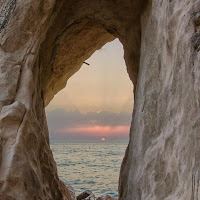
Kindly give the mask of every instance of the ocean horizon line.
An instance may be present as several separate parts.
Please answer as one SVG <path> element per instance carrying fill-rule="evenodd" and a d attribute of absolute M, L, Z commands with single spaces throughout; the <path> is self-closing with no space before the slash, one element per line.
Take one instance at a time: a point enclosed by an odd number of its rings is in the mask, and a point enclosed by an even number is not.
<path fill-rule="evenodd" d="M 129 141 L 127 140 L 107 140 L 103 141 L 99 140 L 75 140 L 63 139 L 65 140 L 61 139 L 50 139 L 50 143 L 93 143 L 104 144 L 115 143 L 119 143 L 128 144 Z"/>

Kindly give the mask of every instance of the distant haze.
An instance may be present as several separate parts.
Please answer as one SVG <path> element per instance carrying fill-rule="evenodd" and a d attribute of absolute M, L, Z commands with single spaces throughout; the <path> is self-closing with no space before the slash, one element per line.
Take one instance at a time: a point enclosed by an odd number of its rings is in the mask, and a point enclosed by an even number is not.
<path fill-rule="evenodd" d="M 126 141 L 128 138 L 131 120 L 131 115 L 133 107 L 133 87 L 127 73 L 123 57 L 123 48 L 121 44 L 118 40 L 106 44 L 102 49 L 95 52 L 87 61 L 90 65 L 83 65 L 79 71 L 69 79 L 66 88 L 59 92 L 54 98 L 48 107 L 46 108 L 48 125 L 51 139 L 57 140 L 61 140 L 65 139 L 69 141 L 101 141 L 102 137 L 107 141 Z"/>

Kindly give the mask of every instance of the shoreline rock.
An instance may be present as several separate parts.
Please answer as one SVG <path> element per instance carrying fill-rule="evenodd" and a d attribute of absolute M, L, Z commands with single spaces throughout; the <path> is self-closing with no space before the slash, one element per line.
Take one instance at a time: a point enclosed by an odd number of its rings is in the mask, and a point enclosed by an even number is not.
<path fill-rule="evenodd" d="M 107 195 L 100 197 L 96 198 L 94 194 L 89 190 L 87 190 L 81 193 L 81 194 L 77 196 L 77 200 L 116 200 L 118 199 L 109 195 Z"/>
<path fill-rule="evenodd" d="M 77 196 L 77 200 L 91 200 L 95 199 L 95 195 L 89 190 L 87 190 L 81 193 L 81 194 Z"/>

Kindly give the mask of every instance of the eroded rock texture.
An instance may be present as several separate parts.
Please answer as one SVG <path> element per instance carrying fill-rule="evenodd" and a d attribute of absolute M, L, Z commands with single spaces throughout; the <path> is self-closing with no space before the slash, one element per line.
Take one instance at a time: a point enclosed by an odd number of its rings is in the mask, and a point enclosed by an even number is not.
<path fill-rule="evenodd" d="M 141 18 L 142 30 L 142 38 L 140 66 L 133 118 L 130 137 L 130 141 L 122 167 L 120 179 L 120 199 L 145 199 L 192 200 L 196 200 L 200 198 L 200 189 L 199 185 L 200 169 L 200 158 L 199 133 L 200 129 L 199 90 L 200 71 L 199 62 L 200 57 L 199 50 L 199 22 L 200 1 L 183 0 L 179 1 L 176 0 L 172 1 L 155 1 L 149 2 Z M 194 46 L 194 37 L 196 37 L 196 42 Z"/>
<path fill-rule="evenodd" d="M 200 171 L 199 121 L 200 77 L 199 65 L 200 33 L 200 0 L 194 0 L 133 0 L 96 0 L 92 1 L 84 0 L 29 0 L 25 1 L 17 0 L 15 9 L 7 25 L 0 34 L 0 175 L 0 199 L 29 200 L 50 200 L 75 199 L 74 192 L 58 178 L 56 166 L 49 145 L 49 137 L 44 108 L 59 90 L 64 88 L 69 77 L 79 70 L 83 62 L 106 43 L 118 37 L 124 46 L 124 56 L 130 78 L 137 89 L 135 91 L 135 101 L 132 125 L 130 133 L 130 140 L 121 169 L 119 188 L 119 200 L 138 200 L 142 199 L 171 200 L 197 200 L 200 195 L 199 181 Z"/>

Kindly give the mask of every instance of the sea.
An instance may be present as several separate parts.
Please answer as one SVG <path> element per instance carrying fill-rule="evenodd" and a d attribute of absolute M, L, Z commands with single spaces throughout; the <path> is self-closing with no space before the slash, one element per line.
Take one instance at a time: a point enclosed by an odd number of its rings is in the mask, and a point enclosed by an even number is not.
<path fill-rule="evenodd" d="M 114 143 L 103 141 L 101 142 L 86 143 L 84 142 L 80 143 L 58 142 L 52 142 L 50 143 L 54 158 L 57 164 L 59 178 L 63 181 L 68 185 L 71 185 L 75 190 L 77 196 L 85 190 L 90 190 L 94 193 L 96 197 L 103 196 L 107 194 L 111 195 L 117 198 L 118 196 L 118 183 L 120 167 L 124 156 L 127 145 L 127 143 Z"/>

